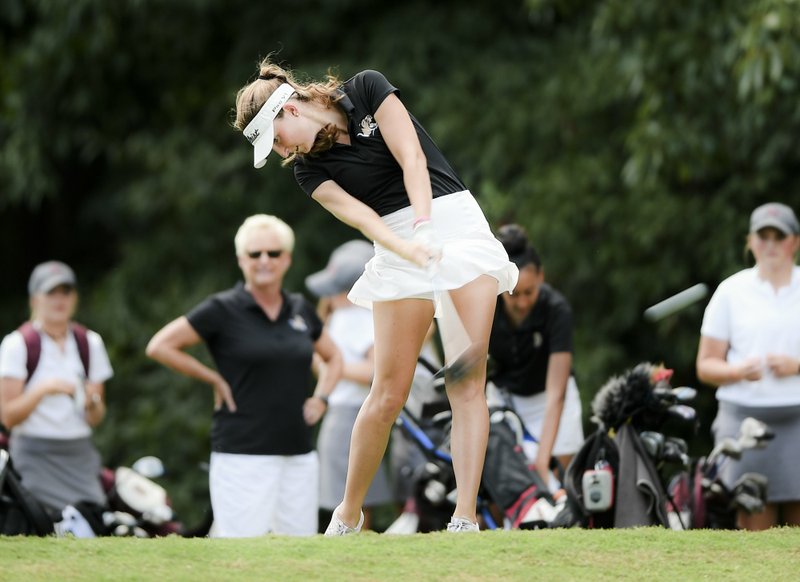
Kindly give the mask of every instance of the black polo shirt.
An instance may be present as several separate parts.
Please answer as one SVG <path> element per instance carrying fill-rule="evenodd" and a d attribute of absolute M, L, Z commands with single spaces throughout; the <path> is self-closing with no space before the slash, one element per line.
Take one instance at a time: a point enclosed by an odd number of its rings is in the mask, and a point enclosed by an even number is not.
<path fill-rule="evenodd" d="M 294 165 L 295 179 L 309 196 L 326 180 L 333 180 L 348 193 L 369 206 L 382 216 L 411 205 L 404 185 L 402 170 L 383 139 L 374 117 L 376 111 L 390 93 L 399 92 L 380 72 L 367 70 L 359 73 L 342 85 L 343 97 L 339 102 L 348 119 L 348 128 L 351 144 L 347 145 L 337 143 L 329 150 L 317 155 L 298 158 Z M 467 189 L 426 131 L 412 115 L 412 121 L 427 161 L 434 198 Z"/>
<path fill-rule="evenodd" d="M 502 297 L 498 297 L 489 348 L 490 362 L 490 380 L 514 394 L 528 396 L 545 391 L 549 357 L 552 353 L 573 352 L 572 338 L 573 324 L 571 307 L 563 296 L 544 282 L 540 288 L 537 300 L 529 315 L 518 328 L 514 328 L 505 313 Z"/>
<path fill-rule="evenodd" d="M 238 411 L 231 413 L 224 404 L 213 416 L 211 434 L 211 450 L 216 452 L 267 455 L 291 455 L 307 453 L 312 450 L 312 430 L 303 420 L 302 407 L 312 388 L 311 362 L 315 342 L 321 336 L 322 325 L 312 305 L 300 294 L 282 292 L 283 305 L 277 320 L 271 321 L 240 282 L 234 288 L 211 296 L 187 314 L 188 321 L 205 342 L 221 375 L 230 385 Z"/>

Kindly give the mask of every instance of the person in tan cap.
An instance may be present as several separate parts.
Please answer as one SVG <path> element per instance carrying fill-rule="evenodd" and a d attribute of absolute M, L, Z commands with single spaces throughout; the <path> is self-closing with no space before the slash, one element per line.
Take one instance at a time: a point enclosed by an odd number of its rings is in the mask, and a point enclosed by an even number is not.
<path fill-rule="evenodd" d="M 766 476 L 768 481 L 766 510 L 760 513 L 749 514 L 739 510 L 737 518 L 739 527 L 758 531 L 779 524 L 800 525 L 800 468 L 796 461 L 797 444 L 800 440 L 800 268 L 795 263 L 800 243 L 800 226 L 793 210 L 785 204 L 772 202 L 758 207 L 752 212 L 747 245 L 755 259 L 755 266 L 732 275 L 719 285 L 705 310 L 697 359 L 697 374 L 702 381 L 717 387 L 718 413 L 712 427 L 717 445 L 725 438 L 736 438 L 743 420 L 750 415 L 768 424 L 776 436 L 765 448 L 744 451 L 741 460 L 726 462 L 721 471 L 722 480 L 730 489 L 743 474 L 750 472 Z"/>
<path fill-rule="evenodd" d="M 32 272 L 28 286 L 32 319 L 6 336 L 0 346 L 0 415 L 3 423 L 10 431 L 9 450 L 15 467 L 22 479 L 22 484 L 56 517 L 65 506 L 84 501 L 105 504 L 105 497 L 99 479 L 101 464 L 100 455 L 91 441 L 92 428 L 101 422 L 105 414 L 104 384 L 113 374 L 102 338 L 96 333 L 72 321 L 78 303 L 77 282 L 73 269 L 62 262 L 50 261 L 38 265 Z"/>

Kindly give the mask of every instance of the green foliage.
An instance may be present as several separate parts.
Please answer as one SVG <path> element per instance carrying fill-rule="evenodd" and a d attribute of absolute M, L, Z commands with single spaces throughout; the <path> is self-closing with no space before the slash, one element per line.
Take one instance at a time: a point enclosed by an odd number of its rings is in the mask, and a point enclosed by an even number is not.
<path fill-rule="evenodd" d="M 244 217 L 257 212 L 276 213 L 295 227 L 299 241 L 286 285 L 302 291 L 305 274 L 322 267 L 332 246 L 357 235 L 309 201 L 274 159 L 261 172 L 252 169 L 250 147 L 230 125 L 235 90 L 255 75 L 258 59 L 268 54 L 310 76 L 319 78 L 331 67 L 343 79 L 367 67 L 384 71 L 475 193 L 495 226 L 511 220 L 523 224 L 545 259 L 547 278 L 571 300 L 576 316 L 576 371 L 586 407 L 605 378 L 643 359 L 662 360 L 675 369 L 677 383 L 695 384 L 693 364 L 703 303 L 652 325 L 641 318 L 644 308 L 697 282 L 716 283 L 745 265 L 741 252 L 750 210 L 771 198 L 798 205 L 800 14 L 795 0 L 726 0 L 662 3 L 645 0 L 526 0 L 488 6 L 482 2 L 304 2 L 278 7 L 274 3 L 134 0 L 6 0 L 0 6 L 0 238 L 3 248 L 0 323 L 8 331 L 26 316 L 25 280 L 36 261 L 60 257 L 78 269 L 82 294 L 81 319 L 104 335 L 117 376 L 109 383 L 109 416 L 97 436 L 108 462 L 130 462 L 143 453 L 163 456 L 174 479 L 179 510 L 203 490 L 195 465 L 207 457 L 211 391 L 145 359 L 143 348 L 156 329 L 239 278 L 231 239 Z M 704 439 L 715 407 L 709 390 L 704 393 Z"/>

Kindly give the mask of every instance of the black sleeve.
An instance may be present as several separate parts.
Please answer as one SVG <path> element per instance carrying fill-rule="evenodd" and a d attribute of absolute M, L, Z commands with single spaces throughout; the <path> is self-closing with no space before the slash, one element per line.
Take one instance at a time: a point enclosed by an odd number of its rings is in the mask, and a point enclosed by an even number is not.
<path fill-rule="evenodd" d="M 293 171 L 296 182 L 304 191 L 309 197 L 323 183 L 331 178 L 327 171 L 318 164 L 311 164 L 307 161 L 303 159 L 297 159 L 293 165 Z"/>
<path fill-rule="evenodd" d="M 372 70 L 366 70 L 353 77 L 354 84 L 363 100 L 365 106 L 370 113 L 374 114 L 389 94 L 398 93 L 398 89 L 391 84 L 382 73 Z"/>
<path fill-rule="evenodd" d="M 214 297 L 210 297 L 191 310 L 186 316 L 190 324 L 206 343 L 211 342 L 219 331 L 224 320 L 221 305 Z"/>
<path fill-rule="evenodd" d="M 344 84 L 344 89 L 348 96 L 353 102 L 358 104 L 357 110 L 374 114 L 389 94 L 399 92 L 381 73 L 373 70 L 365 70 L 356 75 Z M 296 181 L 309 197 L 325 181 L 332 179 L 331 175 L 322 164 L 313 163 L 313 159 L 298 158 L 293 165 L 293 173 Z"/>
<path fill-rule="evenodd" d="M 571 308 L 564 298 L 558 297 L 550 307 L 548 320 L 550 351 L 552 353 L 566 352 L 573 353 L 573 318 Z"/>

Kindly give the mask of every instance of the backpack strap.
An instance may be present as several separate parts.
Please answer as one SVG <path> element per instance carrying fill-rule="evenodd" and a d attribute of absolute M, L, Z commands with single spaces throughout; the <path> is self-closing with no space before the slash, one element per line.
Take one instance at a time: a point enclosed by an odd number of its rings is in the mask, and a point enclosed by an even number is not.
<path fill-rule="evenodd" d="M 29 321 L 22 324 L 18 329 L 23 337 L 27 352 L 26 363 L 27 375 L 26 382 L 30 379 L 37 367 L 41 356 L 41 336 L 37 329 L 33 326 L 32 322 Z M 89 354 L 88 329 L 83 325 L 76 323 L 71 323 L 70 328 L 75 338 L 80 358 L 87 378 L 89 374 Z"/>
<path fill-rule="evenodd" d="M 79 353 L 80 358 L 84 368 L 85 378 L 89 377 L 90 352 L 88 338 L 88 330 L 85 326 L 73 322 L 71 325 L 71 329 L 75 338 Z"/>
<path fill-rule="evenodd" d="M 27 375 L 26 382 L 31 378 L 38 364 L 41 354 L 41 337 L 31 322 L 27 321 L 20 326 L 18 330 L 23 337 L 27 353 L 26 363 Z"/>

